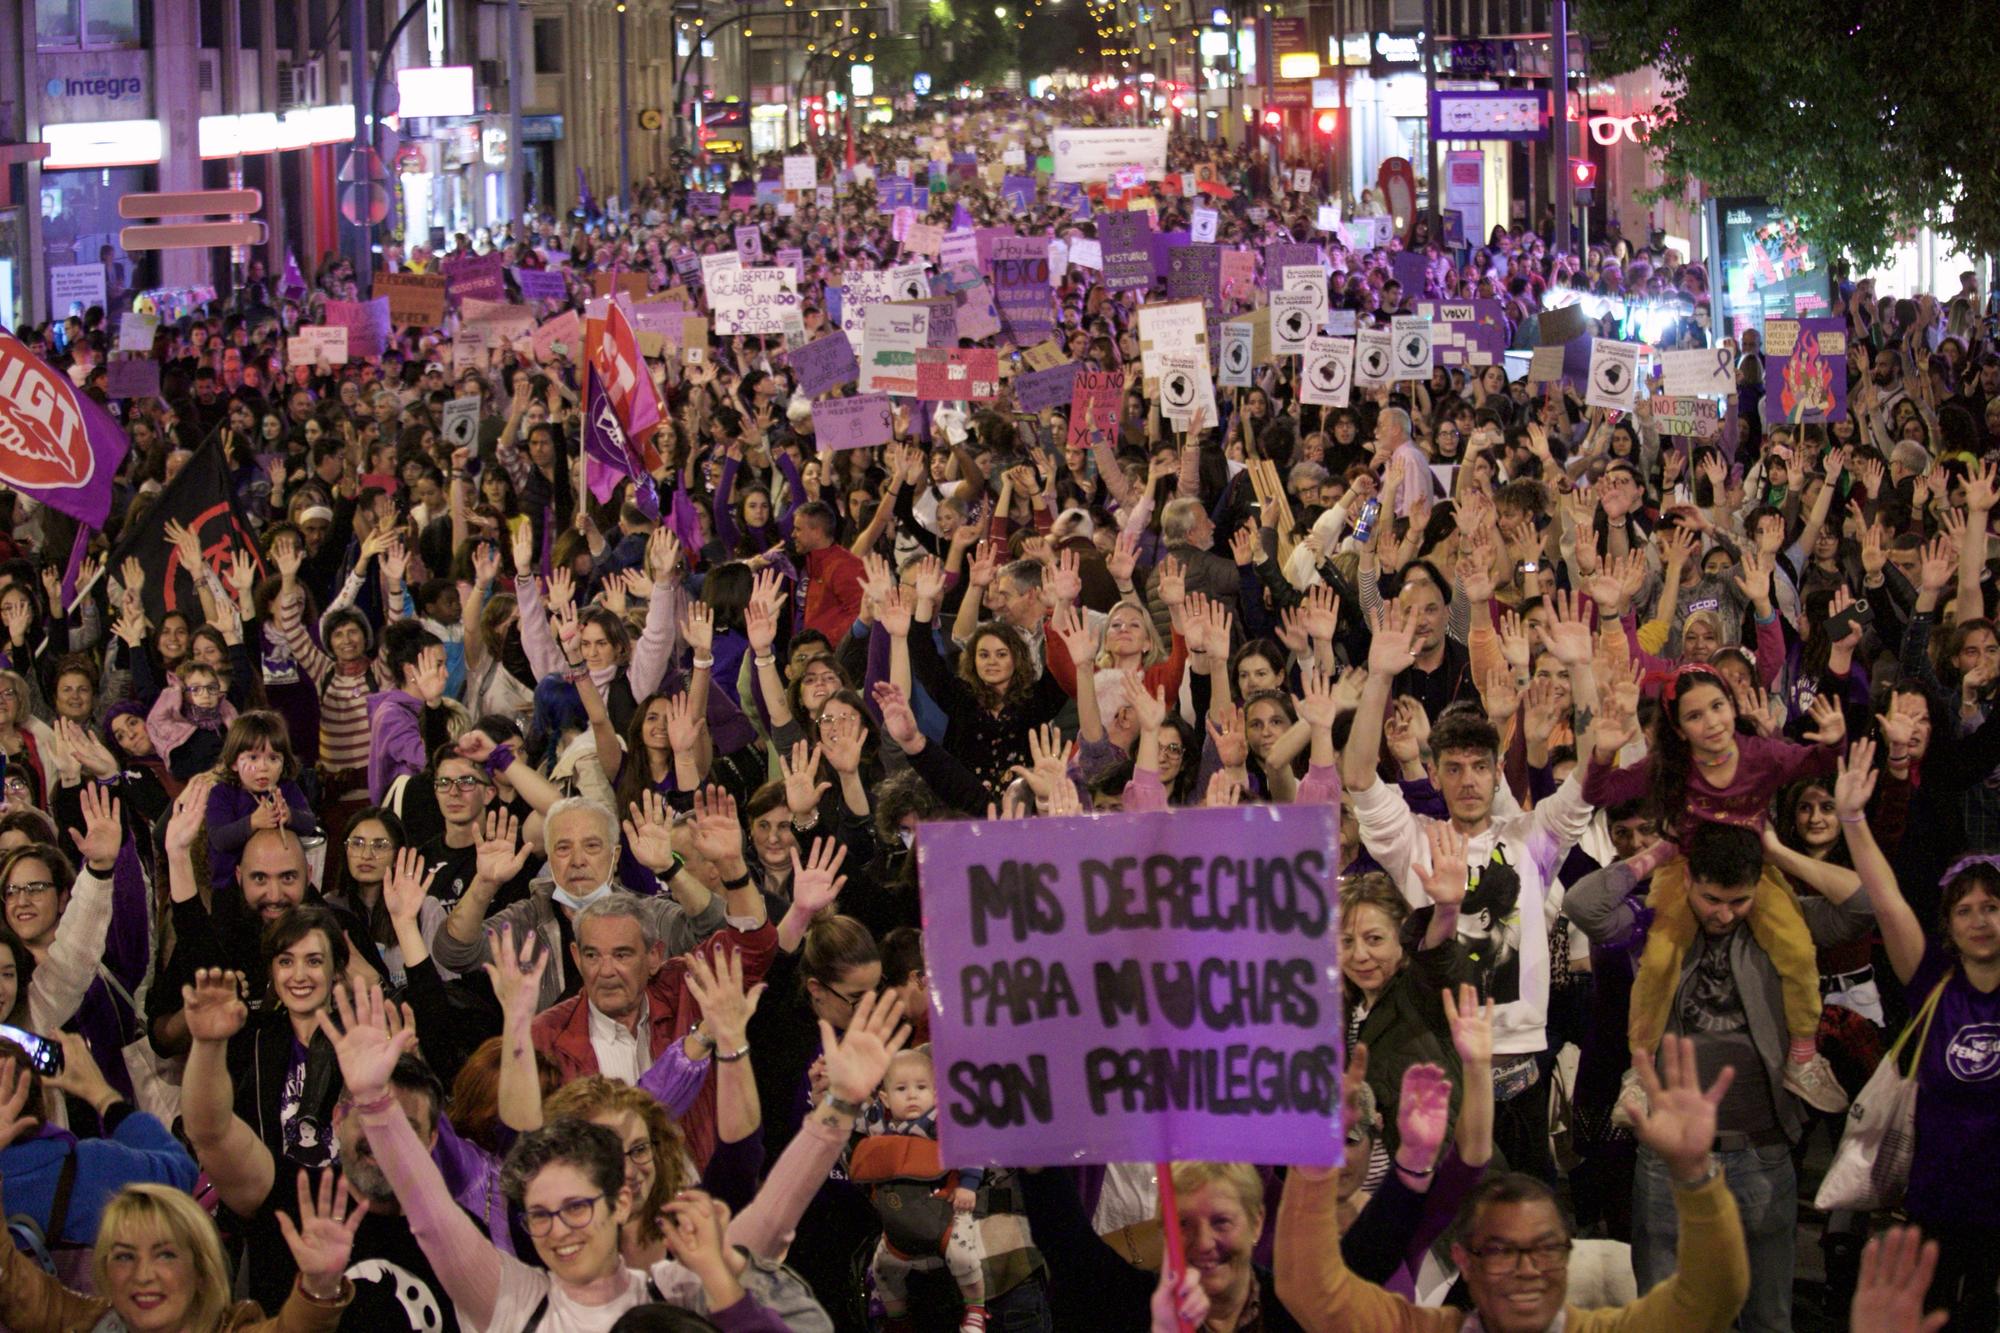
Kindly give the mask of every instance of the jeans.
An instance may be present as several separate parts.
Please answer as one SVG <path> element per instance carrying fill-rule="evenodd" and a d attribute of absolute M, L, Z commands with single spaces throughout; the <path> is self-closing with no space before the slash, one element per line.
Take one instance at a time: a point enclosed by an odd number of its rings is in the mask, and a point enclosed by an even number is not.
<path fill-rule="evenodd" d="M 1735 1326 L 1747 1333 L 1790 1333 L 1798 1207 L 1796 1175 L 1788 1143 L 1719 1154 L 1727 1187 L 1737 1203 L 1747 1246 L 1751 1277 L 1750 1294 Z M 1638 1288 L 1642 1295 L 1675 1273 L 1677 1262 L 1678 1221 L 1672 1181 L 1662 1160 L 1642 1145 L 1634 1177 L 1632 1257 Z"/>

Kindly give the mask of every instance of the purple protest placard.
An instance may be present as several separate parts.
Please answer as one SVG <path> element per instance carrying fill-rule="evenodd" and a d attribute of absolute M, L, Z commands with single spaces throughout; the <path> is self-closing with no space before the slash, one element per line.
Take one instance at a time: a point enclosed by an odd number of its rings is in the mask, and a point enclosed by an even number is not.
<path fill-rule="evenodd" d="M 493 253 L 443 259 L 441 266 L 446 277 L 448 296 L 454 300 L 474 299 L 496 301 L 507 300 L 504 279 L 506 266 L 504 254 Z"/>
<path fill-rule="evenodd" d="M 1341 1162 L 1342 1021 L 1337 967 L 1337 806 L 1308 803 L 1016 821 L 930 823 L 918 843 L 942 1155 L 948 1165 L 1054 1166 L 1121 1161 L 1272 1160 L 1323 1166 Z"/>
<path fill-rule="evenodd" d="M 688 195 L 688 211 L 690 216 L 699 216 L 712 218 L 720 216 L 724 197 L 718 192 L 693 192 Z"/>
<path fill-rule="evenodd" d="M 547 300 L 564 300 L 568 296 L 566 279 L 562 273 L 556 271 L 515 268 L 510 270 L 525 301 Z"/>
<path fill-rule="evenodd" d="M 1773 350 L 1767 341 L 1767 413 L 1774 424 L 1779 419 L 1817 425 L 1845 415 L 1847 392 L 1845 321 L 1839 317 L 1816 317 L 1783 321 L 1766 319 L 1767 340 L 1774 331 L 1780 348 L 1789 330 L 1773 326 L 1792 325 L 1797 329 L 1783 355 Z"/>
<path fill-rule="evenodd" d="M 1396 251 L 1390 255 L 1394 278 L 1402 287 L 1407 298 L 1416 299 L 1424 297 L 1427 293 L 1427 279 L 1428 259 L 1422 252 Z"/>
<path fill-rule="evenodd" d="M 1033 213 L 1037 189 L 1036 177 L 1032 175 L 1008 174 L 1003 179 L 1001 190 L 1003 200 L 1011 211 L 1022 214 Z"/>
<path fill-rule="evenodd" d="M 798 378 L 799 391 L 811 397 L 856 380 L 859 375 L 859 366 L 852 344 L 844 333 L 836 331 L 787 352 L 787 358 Z"/>
<path fill-rule="evenodd" d="M 816 441 L 821 448 L 833 451 L 887 444 L 893 439 L 893 410 L 889 394 L 873 393 L 853 397 L 821 400 L 811 406 Z"/>
<path fill-rule="evenodd" d="M 1152 259 L 1152 233 L 1145 216 L 1130 212 L 1106 213 L 1098 222 L 1098 231 L 1102 252 L 1103 270 L 1106 286 L 1112 291 L 1150 288 L 1155 277 Z"/>
<path fill-rule="evenodd" d="M 1021 347 L 1050 335 L 1054 327 L 1047 239 L 1007 237 L 995 240 L 992 255 L 993 288 L 996 308 L 1012 341 Z"/>
<path fill-rule="evenodd" d="M 156 398 L 161 394 L 161 367 L 159 362 L 147 357 L 112 360 L 107 365 L 107 395 L 114 399 Z"/>
<path fill-rule="evenodd" d="M 366 302 L 330 300 L 325 303 L 324 324 L 329 325 L 344 325 L 348 331 L 348 354 L 351 360 L 380 360 L 392 335 L 388 297 L 380 297 Z"/>
<path fill-rule="evenodd" d="M 1014 397 L 1019 410 L 1025 412 L 1039 412 L 1052 408 L 1068 408 L 1073 400 L 1076 378 L 1084 363 L 1079 362 L 1067 362 L 1047 370 L 1018 374 L 1012 381 Z"/>
<path fill-rule="evenodd" d="M 898 207 L 919 208 L 924 206 L 924 193 L 912 180 L 902 177 L 883 177 L 877 179 L 878 212 L 893 213 Z"/>
<path fill-rule="evenodd" d="M 1320 262 L 1319 246 L 1311 243 L 1277 242 L 1264 247 L 1263 287 L 1267 292 L 1277 290 L 1283 286 L 1283 273 L 1286 266 L 1317 266 Z"/>
<path fill-rule="evenodd" d="M 1222 251 L 1219 245 L 1209 243 L 1174 246 L 1170 252 L 1167 276 L 1167 295 L 1169 300 L 1200 300 L 1211 315 L 1217 313 L 1221 300 L 1222 274 Z"/>
<path fill-rule="evenodd" d="M 1491 364 L 1502 364 L 1508 343 L 1508 334 L 1501 303 L 1496 300 L 1475 299 L 1463 301 L 1418 302 L 1416 312 L 1433 320 L 1433 365 L 1451 367 L 1480 367 Z"/>
<path fill-rule="evenodd" d="M 1089 198 L 1082 184 L 1075 182 L 1055 182 L 1051 188 L 1051 200 L 1058 206 L 1073 212 L 1077 220 L 1089 219 L 1093 214 Z"/>

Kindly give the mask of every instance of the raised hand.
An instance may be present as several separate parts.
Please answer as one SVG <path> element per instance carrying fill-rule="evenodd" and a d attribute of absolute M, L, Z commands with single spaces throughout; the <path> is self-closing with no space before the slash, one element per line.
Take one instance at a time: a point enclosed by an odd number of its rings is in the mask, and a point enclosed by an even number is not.
<path fill-rule="evenodd" d="M 1450 1099 L 1452 1084 L 1445 1070 L 1435 1064 L 1420 1063 L 1408 1066 L 1403 1076 L 1397 1107 L 1397 1121 L 1400 1140 L 1397 1156 L 1399 1166 L 1416 1174 L 1428 1173 L 1439 1158 L 1451 1122 Z"/>
<path fill-rule="evenodd" d="M 1495 1003 L 1489 996 L 1482 1004 L 1475 987 L 1462 983 L 1456 995 L 1448 988 L 1441 992 L 1443 1008 L 1456 1050 L 1463 1065 L 1487 1066 L 1491 1064 L 1493 1053 L 1493 1034 Z"/>
<path fill-rule="evenodd" d="M 795 846 L 791 853 L 794 870 L 791 886 L 793 904 L 809 915 L 815 915 L 833 906 L 847 878 L 839 873 L 847 854 L 846 846 L 833 839 L 817 838 L 814 842 L 809 856 L 802 862 Z"/>
<path fill-rule="evenodd" d="M 709 657 L 712 652 L 714 629 L 713 610 L 708 604 L 698 601 L 689 602 L 683 614 L 680 628 L 682 636 L 697 658 Z"/>
<path fill-rule="evenodd" d="M 859 720 L 850 714 L 830 716 L 823 713 L 818 728 L 818 736 L 821 752 L 829 768 L 836 774 L 844 778 L 850 775 L 858 775 L 866 738 L 865 731 Z"/>
<path fill-rule="evenodd" d="M 1232 706 L 1227 708 L 1212 708 L 1206 723 L 1209 734 L 1215 745 L 1219 764 L 1225 770 L 1241 769 L 1248 761 L 1248 744 L 1241 708 Z"/>
<path fill-rule="evenodd" d="M 298 1269 L 301 1285 L 308 1294 L 322 1301 L 335 1300 L 341 1293 L 356 1231 L 367 1213 L 334 1170 L 326 1169 L 320 1175 L 317 1203 L 305 1170 L 297 1173 L 298 1209 L 299 1221 L 295 1224 L 291 1216 L 278 1211 L 278 1224 Z"/>
<path fill-rule="evenodd" d="M 1413 633 L 1408 615 L 1399 604 L 1391 602 L 1384 605 L 1375 623 L 1367 664 L 1371 673 L 1393 677 L 1412 666 L 1416 659 Z"/>
<path fill-rule="evenodd" d="M 696 792 L 692 838 L 694 850 L 708 860 L 720 863 L 741 857 L 743 849 L 743 833 L 734 799 L 722 787 L 710 786 Z"/>
<path fill-rule="evenodd" d="M 747 641 L 754 656 L 764 656 L 770 652 L 776 637 L 777 623 L 774 609 L 764 603 L 754 599 L 744 608 L 745 632 Z"/>
<path fill-rule="evenodd" d="M 1834 796 L 1837 814 L 1844 823 L 1853 823 L 1864 819 L 1877 785 L 1878 771 L 1874 766 L 1876 742 L 1864 737 L 1853 742 L 1845 755 L 1838 758 Z"/>
<path fill-rule="evenodd" d="M 1836 701 L 1828 696 L 1819 694 L 1812 701 L 1807 714 L 1814 727 L 1805 733 L 1805 739 L 1829 746 L 1839 746 L 1846 736 L 1846 727 L 1844 713 Z"/>
<path fill-rule="evenodd" d="M 247 1020 L 248 1010 L 241 996 L 243 981 L 242 973 L 217 969 L 198 969 L 193 984 L 182 986 L 183 1019 L 193 1040 L 225 1042 L 234 1037 Z"/>
<path fill-rule="evenodd" d="M 526 931 L 516 947 L 511 924 L 503 924 L 494 931 L 490 951 L 493 960 L 483 965 L 491 984 L 496 1001 L 501 1005 L 506 1025 L 510 1030 L 521 1031 L 534 1017 L 540 1002 L 540 985 L 550 954 L 541 948 L 538 933 L 533 930 Z"/>
<path fill-rule="evenodd" d="M 388 872 L 384 876 L 381 888 L 382 901 L 392 921 L 414 923 L 418 918 L 424 901 L 443 863 L 426 870 L 424 855 L 416 848 L 404 847 L 398 850 Z"/>
<path fill-rule="evenodd" d="M 1168 1266 L 1163 1264 L 1160 1277 L 1150 1301 L 1150 1333 L 1183 1333 L 1189 1329 L 1202 1329 L 1206 1325 L 1210 1308 L 1209 1300 L 1201 1285 L 1201 1273 L 1191 1268 L 1185 1268 L 1177 1274 Z"/>
<path fill-rule="evenodd" d="M 323 1011 L 317 1016 L 321 1028 L 334 1046 L 346 1087 L 357 1103 L 370 1103 L 387 1091 L 389 1077 L 398 1059 L 416 1046 L 415 1032 L 406 1026 L 392 1032 L 392 1007 L 385 1001 L 379 984 L 366 981 L 353 987 L 352 999 L 346 987 L 336 986 L 333 991 L 339 1020 Z"/>
<path fill-rule="evenodd" d="M 1935 1333 L 1946 1325 L 1950 1313 L 1943 1308 L 1925 1315 L 1924 1308 L 1940 1254 L 1937 1241 L 1924 1241 L 1917 1226 L 1892 1227 L 1868 1242 L 1862 1255 L 1858 1282 L 1850 1312 L 1850 1333 Z"/>
<path fill-rule="evenodd" d="M 1503 665 L 1494 668 L 1487 673 L 1480 695 L 1490 721 L 1497 725 L 1503 723 L 1517 712 L 1520 704 L 1520 691 L 1509 668 Z"/>
<path fill-rule="evenodd" d="M 921 749 L 923 738 L 905 692 L 891 682 L 881 681 L 873 685 L 872 696 L 881 717 L 884 734 L 907 752 Z"/>
<path fill-rule="evenodd" d="M 1430 852 L 1430 865 L 1426 867 L 1413 862 L 1411 867 L 1420 879 L 1426 893 L 1439 908 L 1456 908 L 1467 896 L 1469 875 L 1466 839 L 1447 820 L 1426 822 L 1424 828 Z"/>
<path fill-rule="evenodd" d="M 623 823 L 626 848 L 640 865 L 658 874 L 672 868 L 674 855 L 672 817 L 664 799 L 657 791 L 649 789 L 642 793 L 640 800 L 628 804 L 629 816 Z"/>
<path fill-rule="evenodd" d="M 1701 1174 L 1715 1142 L 1717 1109 L 1734 1078 L 1734 1069 L 1725 1066 L 1708 1089 L 1702 1090 L 1693 1040 L 1669 1034 L 1662 1039 L 1659 1058 L 1665 1071 L 1664 1081 L 1647 1055 L 1635 1058 L 1634 1064 L 1645 1099 L 1643 1106 L 1635 1098 L 1625 1101 L 1637 1139 L 1664 1161 L 1674 1179 L 1689 1180 Z"/>
<path fill-rule="evenodd" d="M 860 1103 L 869 1099 L 880 1084 L 891 1058 L 907 1044 L 912 1031 L 903 1022 L 903 1002 L 899 993 L 870 993 L 860 997 L 846 1032 L 838 1035 L 825 1019 L 819 1021 L 828 1085 L 834 1095 L 844 1101 Z"/>
<path fill-rule="evenodd" d="M 1169 607 L 1178 606 L 1186 597 L 1186 571 L 1181 562 L 1171 556 L 1166 556 L 1158 567 L 1158 592 L 1162 603 Z"/>
<path fill-rule="evenodd" d="M 183 854 L 189 852 L 206 825 L 208 798 L 217 780 L 213 772 L 205 771 L 190 779 L 176 800 L 165 833 L 164 844 L 169 854 Z"/>
<path fill-rule="evenodd" d="M 72 829 L 70 834 L 87 866 L 101 873 L 108 872 L 117 860 L 124 840 L 121 803 L 96 784 L 91 782 L 80 789 L 81 810 L 86 827 L 81 834 Z"/>
<path fill-rule="evenodd" d="M 810 745 L 804 740 L 794 743 L 789 760 L 781 753 L 778 757 L 787 805 L 794 820 L 803 820 L 817 809 L 820 799 L 831 789 L 832 783 L 817 780 L 821 757 L 820 747 Z"/>
<path fill-rule="evenodd" d="M 442 701 L 447 688 L 449 672 L 442 647 L 433 646 L 422 649 L 418 660 L 415 681 L 417 695 L 428 705 Z"/>
<path fill-rule="evenodd" d="M 1321 584 L 1308 591 L 1303 606 L 1304 628 L 1309 639 L 1316 642 L 1330 642 L 1338 629 L 1340 599 L 1329 586 Z"/>
<path fill-rule="evenodd" d="M 476 844 L 475 878 L 495 888 L 506 885 L 516 878 L 525 867 L 530 853 L 529 848 L 519 840 L 519 820 L 505 809 L 487 811 L 480 837 Z"/>
<path fill-rule="evenodd" d="M 891 589 L 877 604 L 876 617 L 885 632 L 896 638 L 906 638 L 911 633 L 914 617 L 915 601 L 908 590 L 897 587 Z"/>
<path fill-rule="evenodd" d="M 1339 710 L 1332 685 L 1326 674 L 1312 663 L 1302 669 L 1301 678 L 1303 694 L 1294 698 L 1299 717 L 1315 730 L 1330 732 Z"/>
<path fill-rule="evenodd" d="M 1543 633 L 1543 640 L 1562 665 L 1573 667 L 1588 663 L 1592 655 L 1592 636 L 1586 613 L 1575 593 L 1559 592 L 1548 599 L 1552 617 Z"/>

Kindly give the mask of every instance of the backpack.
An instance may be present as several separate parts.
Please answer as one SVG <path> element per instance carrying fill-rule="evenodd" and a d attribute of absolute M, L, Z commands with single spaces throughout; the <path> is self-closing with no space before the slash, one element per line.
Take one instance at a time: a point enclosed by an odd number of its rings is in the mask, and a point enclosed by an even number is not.
<path fill-rule="evenodd" d="M 12 1214 L 6 1218 L 7 1231 L 17 1250 L 30 1256 L 45 1272 L 67 1280 L 69 1265 L 59 1265 L 55 1253 L 90 1252 L 89 1246 L 64 1245 L 62 1238 L 71 1196 L 78 1168 L 77 1154 L 72 1150 L 64 1156 L 46 1230 L 34 1217 L 25 1213 Z"/>
<path fill-rule="evenodd" d="M 853 1148 L 849 1168 L 850 1180 L 867 1191 L 881 1222 L 885 1241 L 898 1253 L 912 1257 L 943 1254 L 953 1223 L 954 1211 L 950 1197 L 958 1182 L 957 1172 L 943 1168 L 937 1140 L 925 1137 L 899 1134 L 882 1134 L 865 1137 Z"/>

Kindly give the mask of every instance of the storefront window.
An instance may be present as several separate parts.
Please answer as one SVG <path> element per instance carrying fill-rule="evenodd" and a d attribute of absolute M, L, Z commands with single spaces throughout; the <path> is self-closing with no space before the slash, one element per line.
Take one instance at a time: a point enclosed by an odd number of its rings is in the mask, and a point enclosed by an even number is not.
<path fill-rule="evenodd" d="M 142 36 L 138 0 L 36 0 L 37 45 L 41 48 L 131 46 L 139 44 Z"/>
<path fill-rule="evenodd" d="M 43 173 L 41 195 L 44 269 L 99 263 L 105 265 L 107 295 L 113 307 L 121 306 L 129 294 L 157 284 L 157 264 L 154 252 L 126 253 L 117 243 L 122 223 L 118 213 L 118 200 L 126 194 L 143 193 L 153 188 L 154 167 L 125 167 L 50 171 Z"/>

